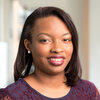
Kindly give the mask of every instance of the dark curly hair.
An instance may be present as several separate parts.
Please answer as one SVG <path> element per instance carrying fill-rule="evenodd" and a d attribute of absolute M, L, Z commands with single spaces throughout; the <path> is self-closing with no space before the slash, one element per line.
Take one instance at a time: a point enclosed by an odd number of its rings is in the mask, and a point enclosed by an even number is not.
<path fill-rule="evenodd" d="M 60 18 L 66 25 L 70 31 L 72 36 L 73 49 L 73 53 L 70 61 L 66 67 L 65 70 L 65 75 L 67 79 L 66 84 L 69 86 L 73 86 L 81 79 L 81 75 L 82 71 L 81 70 L 81 66 L 78 53 L 78 38 L 77 31 L 73 22 L 70 16 L 65 12 L 61 9 L 56 7 L 40 7 L 34 11 L 30 14 L 26 20 L 22 31 L 19 47 L 17 56 L 14 66 L 14 78 L 16 82 L 19 78 L 23 78 L 27 76 L 28 75 L 29 75 L 32 64 L 33 61 L 32 56 L 30 53 L 29 55 L 24 45 L 24 39 L 29 39 L 27 40 L 32 41 L 31 35 L 32 29 L 34 26 L 36 20 L 40 18 L 51 16 L 56 16 Z M 24 74 L 21 73 L 24 71 Z"/>

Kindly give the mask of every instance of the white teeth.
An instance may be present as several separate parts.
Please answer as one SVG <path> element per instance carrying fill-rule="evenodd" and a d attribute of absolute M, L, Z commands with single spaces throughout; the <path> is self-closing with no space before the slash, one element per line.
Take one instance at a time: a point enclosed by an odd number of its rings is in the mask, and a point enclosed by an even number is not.
<path fill-rule="evenodd" d="M 61 58 L 51 58 L 52 61 L 61 61 L 63 59 Z"/>

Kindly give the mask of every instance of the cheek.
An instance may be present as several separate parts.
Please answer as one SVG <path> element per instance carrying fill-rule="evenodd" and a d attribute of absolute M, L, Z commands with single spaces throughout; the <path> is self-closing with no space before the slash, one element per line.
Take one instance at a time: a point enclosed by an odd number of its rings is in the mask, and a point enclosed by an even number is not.
<path fill-rule="evenodd" d="M 45 46 L 37 45 L 38 46 L 34 46 L 32 49 L 33 53 L 33 56 L 38 57 L 46 56 L 49 51 L 49 47 Z"/>
<path fill-rule="evenodd" d="M 65 50 L 67 55 L 70 56 L 72 56 L 73 50 L 73 45 L 71 44 L 70 46 L 66 46 Z"/>
<path fill-rule="evenodd" d="M 70 48 L 70 53 L 72 56 L 73 50 L 73 44 Z"/>

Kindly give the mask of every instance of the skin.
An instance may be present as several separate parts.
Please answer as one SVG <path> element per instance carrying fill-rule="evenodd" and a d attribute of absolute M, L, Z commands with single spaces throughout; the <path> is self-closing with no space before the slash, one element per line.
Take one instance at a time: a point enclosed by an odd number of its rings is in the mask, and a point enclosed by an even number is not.
<path fill-rule="evenodd" d="M 27 76 L 29 77 L 24 78 L 27 83 L 33 88 L 35 89 L 42 94 L 48 97 L 56 98 L 64 96 L 70 91 L 71 87 L 69 87 L 64 83 L 66 80 L 64 73 L 64 70 L 69 62 L 71 58 L 73 51 L 73 45 L 71 40 L 72 38 L 69 30 L 65 24 L 62 20 L 55 16 L 50 16 L 48 17 L 40 18 L 36 20 L 35 24 L 32 31 L 32 42 L 31 42 L 26 39 L 24 40 L 24 44 L 27 50 L 31 51 L 33 59 L 33 61 L 35 68 L 35 72 L 31 75 Z M 58 66 L 51 65 L 48 61 L 48 59 L 46 58 L 53 56 L 58 56 L 60 55 L 65 57 L 64 62 L 62 65 Z"/>

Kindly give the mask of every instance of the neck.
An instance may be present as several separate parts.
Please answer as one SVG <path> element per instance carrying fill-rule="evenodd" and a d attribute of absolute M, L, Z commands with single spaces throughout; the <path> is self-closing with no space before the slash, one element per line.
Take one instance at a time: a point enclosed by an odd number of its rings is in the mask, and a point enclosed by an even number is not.
<path fill-rule="evenodd" d="M 36 81 L 42 85 L 44 85 L 50 87 L 56 87 L 54 88 L 61 86 L 66 84 L 64 83 L 66 80 L 66 76 L 65 78 L 64 72 L 54 75 L 49 75 L 44 73 L 38 72 L 39 73 L 36 72 L 32 74 L 32 75 Z"/>

